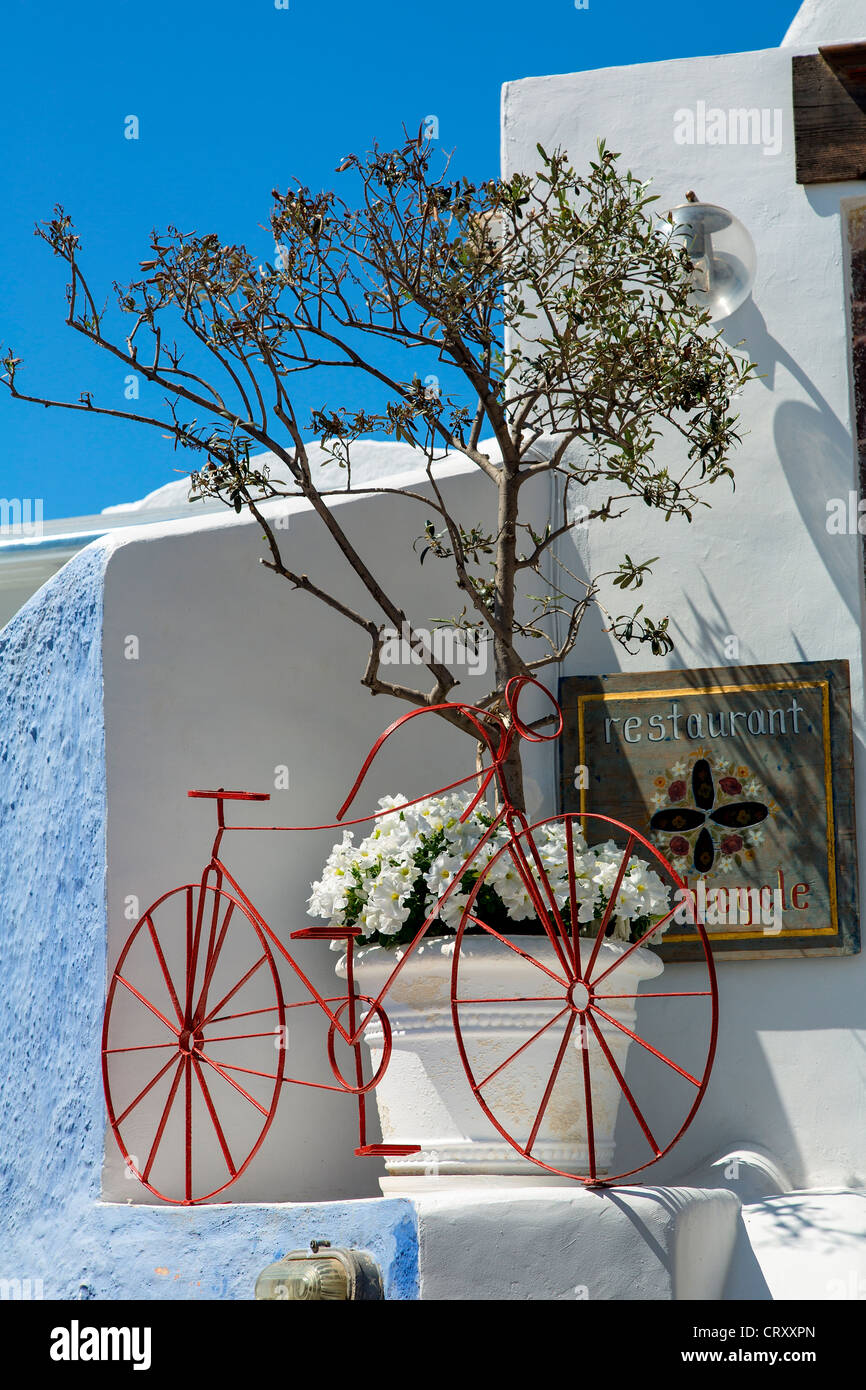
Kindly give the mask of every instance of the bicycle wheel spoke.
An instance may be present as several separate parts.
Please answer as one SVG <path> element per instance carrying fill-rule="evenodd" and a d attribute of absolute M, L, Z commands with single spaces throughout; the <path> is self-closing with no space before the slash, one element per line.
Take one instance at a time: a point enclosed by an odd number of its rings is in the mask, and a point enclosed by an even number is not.
<path fill-rule="evenodd" d="M 581 1045 L 587 1129 L 587 1138 L 590 1172 L 590 1178 L 593 1182 L 597 1176 L 594 1133 L 594 1125 L 592 1101 L 588 1036 L 585 1017 L 580 1022 L 581 1034 Z"/>
<path fill-rule="evenodd" d="M 151 918 L 146 918 L 149 932 L 168 991 L 180 1025 L 183 1027 L 183 1016 L 175 989 Z"/>
<path fill-rule="evenodd" d="M 346 1086 L 311 1081 L 293 1077 L 282 1076 L 281 1080 L 282 1084 L 289 1084 L 309 1087 L 315 1089 L 329 1090 L 343 1095 L 355 1093 Z M 266 1076 L 272 1079 L 277 1079 L 266 1073 L 254 1072 L 250 1074 Z M 250 1071 L 232 1065 L 231 1070 Z"/>
<path fill-rule="evenodd" d="M 569 981 L 560 977 L 487 924 L 482 919 L 471 913 L 466 913 L 467 919 L 472 921 L 496 938 L 512 951 L 533 965 L 554 980 L 566 990 L 569 986 Z"/>
<path fill-rule="evenodd" d="M 282 1077 L 278 1078 L 277 1074 L 225 1062 L 217 1063 L 200 1049 L 194 1054 L 202 1061 L 210 1062 L 217 1070 L 221 1069 L 225 1071 L 236 1071 L 274 1081 L 278 1079 L 282 1082 L 303 1085 L 308 1085 L 318 1088 L 339 1090 L 341 1093 L 345 1092 L 346 1087 L 330 1087 L 323 1083 L 302 1081 L 296 1078 Z"/>
<path fill-rule="evenodd" d="M 168 1043 L 138 1045 L 116 1048 L 108 1048 L 104 1049 L 105 1055 L 110 1055 L 148 1050 L 152 1050 L 169 1048 L 176 1049 L 177 1044 L 174 1042 L 167 1042 Z"/>
<path fill-rule="evenodd" d="M 226 909 L 218 940 L 214 947 L 214 937 L 219 899 L 215 898 L 214 911 L 205 969 L 205 976 L 200 994 L 195 1008 L 194 1019 L 200 1017 L 207 1005 L 207 995 L 222 949 L 227 931 L 235 906 L 234 902 L 230 901 Z"/>
<path fill-rule="evenodd" d="M 602 994 L 594 993 L 594 999 L 638 999 L 663 998 L 707 997 L 711 995 L 710 990 L 698 991 L 654 992 L 630 994 Z"/>
<path fill-rule="evenodd" d="M 152 1089 L 169 1069 L 175 1060 L 175 1057 L 171 1057 L 166 1063 L 155 1075 L 115 1121 L 118 1126 L 122 1123 L 128 1115 Z M 176 1050 L 176 1045 L 172 1044 L 167 1044 L 167 1046 L 172 1046 Z"/>
<path fill-rule="evenodd" d="M 142 1176 L 147 1183 L 151 1169 L 161 1142 L 170 1111 L 179 1085 L 183 1067 L 183 1058 L 179 1057 L 177 1069 L 160 1119 L 156 1133 Z"/>
<path fill-rule="evenodd" d="M 595 1011 L 640 1045 L 697 1087 L 701 1084 L 696 1078 L 620 1022 L 596 1006 Z"/>
<path fill-rule="evenodd" d="M 551 924 L 548 913 L 521 846 L 516 837 L 508 845 L 509 852 L 533 904 L 537 915 L 564 971 L 567 976 L 571 973 L 569 964 L 562 950 L 558 933 Z M 537 854 L 537 850 L 530 836 L 529 841 L 540 874 L 547 887 L 548 895 L 552 896 L 544 871 Z M 565 931 L 554 900 L 553 908 L 560 934 L 565 937 Z"/>
<path fill-rule="evenodd" d="M 190 886 L 186 891 L 186 991 L 184 1017 L 189 1018 L 191 1013 L 192 993 L 193 984 L 191 972 L 193 949 L 193 890 Z"/>
<path fill-rule="evenodd" d="M 563 953 L 560 943 L 569 946 L 569 938 L 557 903 L 555 894 L 551 886 L 537 847 L 530 832 L 526 838 L 538 878 L 534 878 L 522 843 L 515 838 L 514 845 L 523 861 L 528 880 L 535 884 L 537 891 L 539 880 L 545 893 L 559 934 L 551 928 L 548 934 L 564 970 L 570 975 L 571 964 Z"/>
<path fill-rule="evenodd" d="M 185 1106 L 185 1197 L 187 1202 L 191 1201 L 192 1191 L 192 1091 L 191 1058 L 188 1053 L 184 1060 Z"/>
<path fill-rule="evenodd" d="M 207 1017 L 200 1022 L 199 1027 L 203 1028 L 212 1021 L 213 1017 L 243 986 L 268 958 L 263 954 L 237 983 L 219 1002 Z"/>
<path fill-rule="evenodd" d="M 569 1011 L 569 1006 L 567 1005 L 546 1023 L 513 1053 L 482 1081 L 472 1088 L 479 1091 L 497 1076 L 507 1066 L 513 1061 L 565 1014 Z"/>
<path fill-rule="evenodd" d="M 618 871 L 614 886 L 607 903 L 594 943 L 586 971 L 586 980 L 592 979 L 592 971 L 605 936 L 606 930 L 615 905 L 635 840 L 634 834 L 630 834 Z M 604 974 L 598 978 L 604 978 Z"/>
<path fill-rule="evenodd" d="M 573 829 L 571 818 L 565 817 L 566 849 L 568 862 L 569 896 L 571 927 L 571 950 L 576 976 L 581 978 L 581 960 L 578 913 L 574 864 Z"/>
<path fill-rule="evenodd" d="M 232 1177 L 236 1176 L 237 1171 L 220 1123 L 208 1088 L 202 1072 L 198 1057 L 193 1056 L 193 1064 L 198 1082 L 201 1090 L 229 1171 Z"/>
<path fill-rule="evenodd" d="M 203 1040 L 208 1045 L 219 1042 L 251 1039 L 265 1037 L 274 1037 L 274 1029 L 251 1034 L 231 1035 L 226 1035 L 215 1037 L 209 1037 Z"/>
<path fill-rule="evenodd" d="M 551 884 L 534 839 L 531 833 L 526 837 L 538 877 L 548 900 L 558 931 L 558 937 L 555 933 L 552 942 L 565 971 L 569 974 L 575 969 L 569 933 L 557 902 L 555 892 Z M 524 853 L 524 859 L 531 875 L 531 870 Z M 567 957 L 562 948 L 567 952 Z"/>
<path fill-rule="evenodd" d="M 202 1027 L 219 1022 L 231 1021 L 240 1018 L 249 1017 L 279 1010 L 279 1006 L 275 1004 L 253 1010 L 248 1010 L 230 1014 L 217 1016 L 209 1015 L 207 1019 L 198 1026 Z M 315 999 L 298 1004 L 284 1005 L 284 1009 L 296 1007 L 306 1007 L 318 1003 Z"/>
<path fill-rule="evenodd" d="M 679 906 L 675 905 L 637 940 L 633 943 L 608 967 L 593 982 L 596 986 L 618 967 L 651 936 L 662 928 L 667 921 L 672 917 Z"/>
<path fill-rule="evenodd" d="M 576 1015 L 572 1013 L 567 1023 L 547 1086 L 533 1124 L 531 1132 L 525 1148 L 526 1156 L 530 1154 L 549 1102 L 576 1019 Z"/>
<path fill-rule="evenodd" d="M 206 1062 L 218 1072 L 221 1076 L 253 1105 L 262 1114 L 267 1116 L 268 1112 L 242 1087 L 228 1075 L 225 1065 L 221 1065 L 200 1051 L 198 1055 L 202 1061 Z M 232 1070 L 244 1071 L 254 1075 L 268 1076 L 269 1079 L 276 1080 L 276 1074 L 270 1074 L 258 1072 L 254 1072 L 250 1069 L 233 1066 Z"/>
<path fill-rule="evenodd" d="M 147 1008 L 178 1037 L 180 1036 L 180 1030 L 174 1025 L 152 1004 L 124 977 L 118 974 L 114 977 L 127 988 Z"/>
<path fill-rule="evenodd" d="M 616 1078 L 622 1092 L 625 1096 L 650 1146 L 657 1157 L 661 1156 L 661 1150 L 639 1108 L 595 1020 L 591 1012 L 588 1016 L 598 1042 Z"/>

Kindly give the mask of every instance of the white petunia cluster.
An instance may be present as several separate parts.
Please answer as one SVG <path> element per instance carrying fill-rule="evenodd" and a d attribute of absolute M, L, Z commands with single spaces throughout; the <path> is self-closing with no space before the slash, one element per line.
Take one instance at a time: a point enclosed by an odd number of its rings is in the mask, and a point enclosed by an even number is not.
<path fill-rule="evenodd" d="M 495 892 L 510 919 L 519 924 L 537 915 L 523 875 L 511 852 L 500 853 L 512 838 L 505 823 L 490 832 L 491 818 L 483 804 L 462 822 L 471 795 L 451 792 L 408 806 L 401 797 L 385 797 L 379 803 L 381 814 L 370 833 L 357 845 L 348 829 L 329 855 L 320 880 L 313 884 L 308 904 L 310 915 L 327 919 L 331 926 L 358 925 L 365 939 L 398 937 L 412 914 L 415 928 L 441 903 L 438 918 L 443 927 L 456 931 L 477 876 L 489 866 L 484 883 Z M 573 858 L 577 909 L 583 935 L 591 935 L 591 923 L 599 921 L 616 880 L 623 852 L 613 841 L 588 847 L 577 824 L 573 822 Z M 614 939 L 630 940 L 633 921 L 662 916 L 669 908 L 669 891 L 652 867 L 633 855 L 623 877 L 614 910 Z M 551 820 L 532 832 L 542 872 L 560 908 L 571 908 L 565 824 Z M 540 874 L 527 835 L 519 839 L 526 865 L 546 902 Z M 466 860 L 486 834 L 486 840 L 465 871 Z"/>

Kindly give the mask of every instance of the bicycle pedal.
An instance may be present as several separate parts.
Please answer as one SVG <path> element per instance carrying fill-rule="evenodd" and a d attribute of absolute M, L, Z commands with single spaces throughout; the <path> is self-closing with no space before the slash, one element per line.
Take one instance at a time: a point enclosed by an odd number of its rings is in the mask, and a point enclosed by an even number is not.
<path fill-rule="evenodd" d="M 370 1156 L 383 1157 L 392 1156 L 397 1157 L 410 1155 L 421 1152 L 421 1145 L 370 1144 L 358 1148 L 354 1151 L 356 1156 Z"/>
<path fill-rule="evenodd" d="M 355 939 L 361 935 L 361 929 L 352 927 L 338 928 L 317 928 L 313 927 L 300 930 L 290 933 L 290 939 L 327 940 L 342 940 Z"/>

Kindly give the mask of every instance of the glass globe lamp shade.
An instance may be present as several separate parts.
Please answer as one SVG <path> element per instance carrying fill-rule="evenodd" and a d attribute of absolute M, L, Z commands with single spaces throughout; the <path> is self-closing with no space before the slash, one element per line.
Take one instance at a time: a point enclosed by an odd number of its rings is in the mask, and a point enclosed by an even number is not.
<path fill-rule="evenodd" d="M 754 284 L 756 265 L 756 254 L 753 240 L 743 223 L 729 211 L 719 206 L 700 202 L 688 202 L 670 211 L 671 239 L 686 250 L 693 264 L 692 279 L 692 301 L 708 310 L 713 321 L 725 319 L 746 301 Z"/>

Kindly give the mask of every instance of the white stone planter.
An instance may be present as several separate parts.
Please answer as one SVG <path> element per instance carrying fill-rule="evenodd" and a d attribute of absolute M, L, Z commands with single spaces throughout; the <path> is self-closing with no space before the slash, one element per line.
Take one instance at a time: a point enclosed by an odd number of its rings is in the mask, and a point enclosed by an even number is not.
<path fill-rule="evenodd" d="M 383 1001 L 392 1030 L 393 1049 L 388 1069 L 375 1092 L 384 1143 L 420 1143 L 421 1153 L 385 1161 L 393 1175 L 489 1174 L 542 1176 L 543 1170 L 517 1153 L 501 1136 L 476 1101 L 463 1068 L 455 1039 L 450 1001 L 454 937 L 421 942 Z M 565 1003 L 564 992 L 554 981 L 488 936 L 467 936 L 460 954 L 460 995 L 465 998 L 550 994 L 550 1001 L 486 1004 L 461 1009 L 461 1028 L 479 1081 L 526 1041 Z M 589 1169 L 580 1031 L 576 1027 L 532 1150 L 537 1159 L 565 1172 L 587 1174 Z M 526 1144 L 563 1036 L 563 1024 L 551 1027 L 482 1091 L 502 1127 Z M 597 1172 L 611 1171 L 617 1113 L 622 1093 L 594 1035 L 590 1033 L 589 1050 Z M 376 998 L 399 957 L 396 951 L 370 946 L 356 951 L 355 979 L 360 993 Z M 640 947 L 619 967 L 609 988 L 621 993 L 636 993 L 639 982 L 660 975 L 664 964 L 652 951 Z M 605 1040 L 623 1074 L 631 1040 L 606 1020 L 598 1019 Z M 514 936 L 514 943 L 551 968 L 558 968 L 553 948 L 545 938 Z M 629 1028 L 635 1026 L 634 1000 L 606 1000 L 605 1010 Z M 374 1071 L 382 1060 L 382 1029 L 372 1023 L 365 1032 Z M 604 942 L 593 974 L 599 974 L 627 949 L 623 944 Z M 336 972 L 345 978 L 343 958 Z"/>

